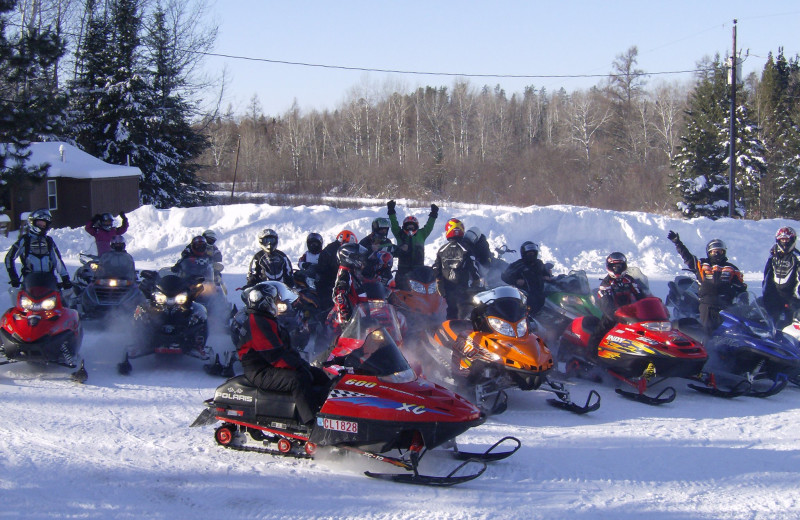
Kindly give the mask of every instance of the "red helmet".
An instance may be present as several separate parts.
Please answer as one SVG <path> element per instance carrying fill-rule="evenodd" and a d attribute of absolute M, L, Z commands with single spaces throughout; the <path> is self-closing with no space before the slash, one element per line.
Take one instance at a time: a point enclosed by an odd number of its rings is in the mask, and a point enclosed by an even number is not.
<path fill-rule="evenodd" d="M 613 278 L 619 278 L 624 275 L 627 270 L 627 261 L 625 255 L 620 252 L 612 252 L 606 259 L 606 268 L 609 275 Z"/>
<path fill-rule="evenodd" d="M 337 235 L 336 240 L 342 244 L 351 243 L 357 243 L 358 241 L 356 235 L 351 231 L 347 230 L 343 230 Z"/>
<path fill-rule="evenodd" d="M 417 218 L 413 216 L 407 216 L 403 221 L 402 228 L 405 233 L 412 236 L 418 231 L 419 227 L 419 223 Z"/>
<path fill-rule="evenodd" d="M 778 230 L 775 237 L 777 246 L 780 252 L 787 253 L 793 249 L 795 245 L 797 237 L 796 231 L 792 227 L 783 227 Z"/>
<path fill-rule="evenodd" d="M 448 220 L 445 226 L 445 230 L 446 238 L 449 239 L 459 237 L 463 237 L 465 233 L 464 224 L 459 220 L 454 218 L 449 220 Z"/>

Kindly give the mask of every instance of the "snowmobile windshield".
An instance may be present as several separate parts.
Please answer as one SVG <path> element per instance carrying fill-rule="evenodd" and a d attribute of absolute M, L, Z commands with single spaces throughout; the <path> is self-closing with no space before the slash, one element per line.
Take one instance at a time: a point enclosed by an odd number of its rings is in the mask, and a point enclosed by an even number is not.
<path fill-rule="evenodd" d="M 30 272 L 24 276 L 22 290 L 35 300 L 39 300 L 45 297 L 49 294 L 57 290 L 57 278 L 50 272 Z"/>
<path fill-rule="evenodd" d="M 658 297 L 646 297 L 636 302 L 620 307 L 616 312 L 616 316 L 620 321 L 629 323 L 636 322 L 652 322 L 669 321 L 669 314 L 667 309 L 663 302 Z"/>
<path fill-rule="evenodd" d="M 589 295 L 591 291 L 586 271 L 580 270 L 578 271 L 571 271 L 566 275 L 560 275 L 545 284 L 545 293 L 560 292 L 564 292 L 583 295 Z"/>
<path fill-rule="evenodd" d="M 775 328 L 774 323 L 764 309 L 758 302 L 757 296 L 751 292 L 745 292 L 736 297 L 732 305 L 723 311 L 738 320 L 754 334 L 760 337 L 773 337 L 775 334 Z"/>
<path fill-rule="evenodd" d="M 359 291 L 359 297 L 368 300 L 384 300 L 388 299 L 389 293 L 384 284 L 374 281 L 363 283 Z"/>
<path fill-rule="evenodd" d="M 514 323 L 524 319 L 527 314 L 527 308 L 522 300 L 515 298 L 506 297 L 496 299 L 492 301 L 487 305 L 485 313 L 487 317 L 496 317 L 508 322 Z"/>
<path fill-rule="evenodd" d="M 364 340 L 376 327 L 381 327 L 397 342 L 402 342 L 402 335 L 399 320 L 394 306 L 384 301 L 374 300 L 360 303 L 355 307 L 350 319 L 343 328 L 341 336 L 345 338 L 357 340 Z"/>
<path fill-rule="evenodd" d="M 178 267 L 178 274 L 183 278 L 203 277 L 205 281 L 213 281 L 214 279 L 213 266 L 209 259 L 203 258 L 186 257 L 179 262 Z"/>
<path fill-rule="evenodd" d="M 359 374 L 376 376 L 381 381 L 396 383 L 409 382 L 414 380 L 416 376 L 391 336 L 382 329 L 373 329 L 366 338 L 363 346 L 353 351 L 348 357 L 353 363 L 355 372 Z"/>
<path fill-rule="evenodd" d="M 435 281 L 435 274 L 432 268 L 428 266 L 417 266 L 409 272 L 406 276 L 408 280 L 413 280 L 422 284 L 428 285 Z"/>

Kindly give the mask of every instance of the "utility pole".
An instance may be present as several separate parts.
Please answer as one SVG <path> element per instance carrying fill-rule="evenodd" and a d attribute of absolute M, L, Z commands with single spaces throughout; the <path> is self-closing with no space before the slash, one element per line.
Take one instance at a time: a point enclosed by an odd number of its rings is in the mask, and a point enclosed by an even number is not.
<path fill-rule="evenodd" d="M 238 163 L 240 147 L 241 136 L 239 134 L 237 141 L 237 146 L 235 159 L 235 163 L 233 179 L 231 192 L 230 199 L 230 203 L 234 203 L 234 194 L 236 178 L 237 171 L 238 167 Z"/>
<path fill-rule="evenodd" d="M 732 54 L 730 60 L 730 74 L 729 78 L 730 84 L 730 144 L 729 148 L 730 152 L 729 191 L 729 209 L 728 216 L 734 219 L 735 211 L 735 170 L 736 166 L 735 157 L 736 133 L 736 102 L 737 76 L 736 38 L 737 34 L 737 20 L 734 18 L 732 31 L 733 43 Z"/>

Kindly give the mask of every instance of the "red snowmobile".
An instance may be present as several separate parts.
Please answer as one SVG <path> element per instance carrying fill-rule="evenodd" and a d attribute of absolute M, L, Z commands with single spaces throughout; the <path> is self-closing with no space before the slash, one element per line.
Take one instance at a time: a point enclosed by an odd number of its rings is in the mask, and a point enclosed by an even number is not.
<path fill-rule="evenodd" d="M 487 462 L 503 459 L 514 453 L 522 444 L 515 438 L 506 436 L 483 453 L 466 453 L 455 448 L 454 438 L 468 429 L 484 423 L 485 415 L 465 399 L 444 388 L 417 377 L 389 333 L 377 321 L 362 316 L 360 340 L 349 338 L 337 342 L 326 368 L 340 367 L 330 386 L 321 392 L 327 395 L 312 427 L 308 428 L 298 420 L 293 399 L 289 394 L 262 391 L 250 385 L 244 376 L 234 377 L 216 389 L 214 398 L 206 401 L 207 407 L 191 426 L 201 426 L 223 421 L 214 433 L 217 443 L 228 448 L 312 459 L 319 447 L 352 452 L 387 463 L 411 473 L 384 473 L 364 472 L 369 477 L 414 484 L 448 486 L 477 478 L 485 471 Z M 432 476 L 419 473 L 419 463 L 425 452 L 444 444 L 454 445 L 453 455 L 465 461 L 445 476 Z M 494 450 L 507 441 L 516 445 L 510 450 L 499 452 Z M 350 336 L 355 328 L 345 326 L 342 336 Z M 397 456 L 386 453 L 397 449 Z"/>
<path fill-rule="evenodd" d="M 43 364 L 55 364 L 77 370 L 70 375 L 73 380 L 82 383 L 88 378 L 83 362 L 78 355 L 82 340 L 83 332 L 77 311 L 64 306 L 55 276 L 51 273 L 33 272 L 25 275 L 22 286 L 17 295 L 15 306 L 7 310 L 0 321 L 0 365 L 21 361 L 26 361 Z"/>
<path fill-rule="evenodd" d="M 615 313 L 617 323 L 603 338 L 595 352 L 590 352 L 588 348 L 590 334 L 598 322 L 598 318 L 590 316 L 576 318 L 561 336 L 557 356 L 559 369 L 570 375 L 606 373 L 635 388 L 635 392 L 617 389 L 618 394 L 649 404 L 656 405 L 672 402 L 677 394 L 673 387 L 667 387 L 655 396 L 645 395 L 646 390 L 670 378 L 677 377 L 700 380 L 703 367 L 708 357 L 706 350 L 702 344 L 672 327 L 666 307 L 659 298 L 651 296 L 618 308 Z"/>

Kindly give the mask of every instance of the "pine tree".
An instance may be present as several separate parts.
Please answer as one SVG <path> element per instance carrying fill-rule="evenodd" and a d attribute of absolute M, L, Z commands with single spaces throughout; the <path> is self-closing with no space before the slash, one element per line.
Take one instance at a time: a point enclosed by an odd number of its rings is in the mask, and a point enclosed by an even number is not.
<path fill-rule="evenodd" d="M 761 217 L 763 216 L 761 205 L 761 183 L 766 174 L 767 168 L 767 162 L 765 158 L 765 147 L 758 135 L 758 128 L 750 116 L 746 104 L 739 105 L 737 101 L 736 114 L 736 130 L 735 157 L 736 161 L 735 178 L 737 201 L 737 213 Z M 728 115 L 723 123 L 720 134 L 722 151 L 723 155 L 722 160 L 729 172 L 730 164 L 730 118 Z M 739 204 L 745 209 L 742 213 Z"/>
<path fill-rule="evenodd" d="M 16 0 L 0 0 L 0 112 L 3 116 L 0 120 L 0 174 L 0 204 L 5 208 L 11 204 L 10 193 L 13 189 L 25 189 L 29 182 L 38 182 L 46 176 L 48 164 L 27 165 L 26 161 L 30 156 L 29 143 L 58 134 L 64 117 L 64 97 L 59 94 L 53 79 L 53 68 L 65 50 L 64 42 L 49 28 L 24 27 L 10 38 L 6 36 L 8 20 L 16 5 Z"/>

